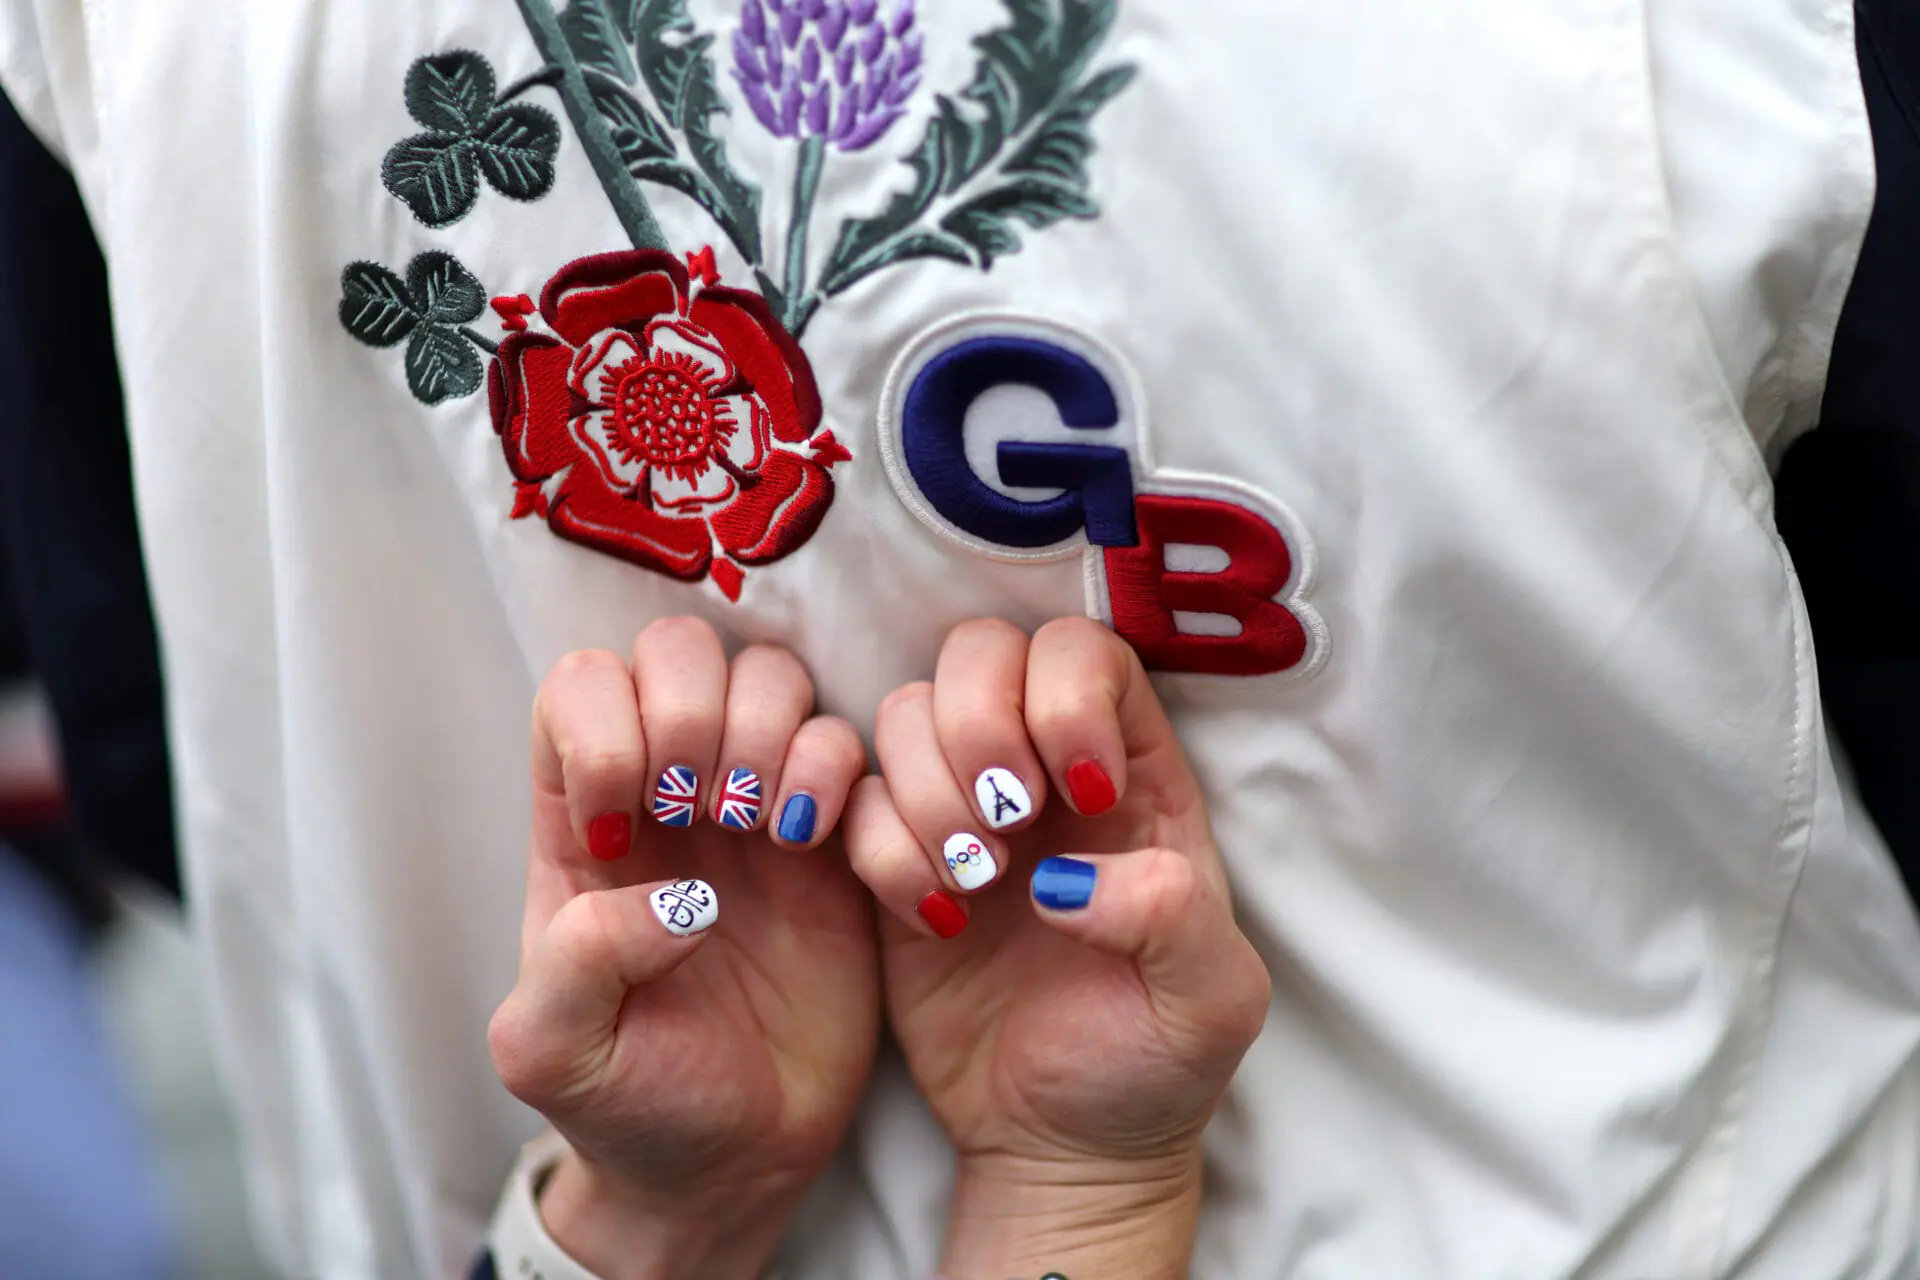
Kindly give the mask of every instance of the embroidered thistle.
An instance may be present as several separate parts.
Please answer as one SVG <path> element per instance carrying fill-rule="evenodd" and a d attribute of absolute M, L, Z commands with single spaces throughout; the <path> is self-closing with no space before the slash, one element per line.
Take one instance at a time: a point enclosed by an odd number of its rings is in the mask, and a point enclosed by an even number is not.
<path fill-rule="evenodd" d="M 921 82 L 923 47 L 912 0 L 903 0 L 891 15 L 882 13 L 878 0 L 745 0 L 734 42 L 735 76 L 753 113 L 770 132 L 782 138 L 822 138 L 844 152 L 864 150 L 882 138 L 904 114 L 907 103 Z"/>

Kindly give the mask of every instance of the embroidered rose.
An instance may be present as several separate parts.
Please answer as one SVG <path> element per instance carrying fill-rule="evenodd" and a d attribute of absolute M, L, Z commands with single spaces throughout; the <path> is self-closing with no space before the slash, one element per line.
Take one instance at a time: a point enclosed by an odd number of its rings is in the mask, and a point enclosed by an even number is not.
<path fill-rule="evenodd" d="M 671 254 L 646 249 L 580 259 L 559 270 L 542 293 L 538 311 L 550 332 L 512 332 L 501 345 L 488 377 L 493 420 L 519 489 L 514 518 L 542 515 L 557 535 L 688 582 L 710 575 L 730 599 L 739 599 L 745 566 L 766 564 L 790 554 L 814 535 L 834 498 L 830 467 L 850 457 L 829 431 L 819 432 L 822 404 L 807 358 L 758 294 L 720 286 L 710 252 L 694 256 L 695 276 Z"/>

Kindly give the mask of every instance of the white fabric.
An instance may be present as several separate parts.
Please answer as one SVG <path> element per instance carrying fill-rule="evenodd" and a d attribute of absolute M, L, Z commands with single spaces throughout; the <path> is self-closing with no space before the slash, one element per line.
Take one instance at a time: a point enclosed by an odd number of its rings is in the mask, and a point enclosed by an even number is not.
<path fill-rule="evenodd" d="M 382 153 L 413 131 L 398 90 L 413 58 L 458 47 L 484 52 L 505 85 L 540 63 L 511 3 L 292 0 L 227 6 L 169 0 L 35 0 L 0 15 L 0 75 L 76 163 L 111 259 L 143 517 L 167 660 L 191 888 L 270 1247 L 288 1272 L 334 1279 L 458 1275 L 518 1146 L 537 1126 L 493 1081 L 482 1031 L 512 975 L 523 857 L 525 712 L 540 673 L 570 648 L 621 647 L 651 617 L 698 611 L 735 637 L 790 643 L 817 673 L 825 705 L 863 721 L 888 689 L 924 674 L 947 625 L 982 612 L 1030 623 L 1084 607 L 1078 565 L 997 563 L 932 534 L 893 493 L 874 437 L 886 369 L 918 335 L 962 310 L 1019 310 L 1083 331 L 1133 364 L 1163 466 L 1232 478 L 1274 497 L 1312 538 L 1328 659 L 1311 679 L 1174 676 L 1161 681 L 1210 793 L 1247 927 L 1276 972 L 1274 1012 L 1211 1136 L 1216 1171 L 1194 1274 L 1212 1280 L 1913 1277 L 1920 1267 L 1920 930 L 1877 835 L 1836 773 L 1822 732 L 1806 618 L 1772 525 L 1766 456 L 1810 422 L 1873 185 L 1846 0 L 1345 0 L 1126 0 L 1103 56 L 1141 69 L 1095 124 L 1098 219 L 1036 232 L 988 275 L 937 262 L 899 268 L 827 305 L 806 338 L 834 432 L 853 452 L 826 524 L 797 556 L 755 571 L 740 605 L 556 539 L 539 519 L 519 521 L 483 396 L 427 410 L 408 395 L 398 354 L 356 344 L 335 319 L 342 266 L 450 250 L 497 293 L 533 293 L 565 261 L 627 244 L 571 133 L 551 197 L 524 205 L 485 191 L 471 217 L 429 233 L 378 182 Z M 786 1276 L 909 1280 L 935 1266 L 949 1155 L 892 1062 L 787 1251 Z M 1001 8 L 987 0 L 922 5 L 930 87 L 957 90 Z M 827 171 L 822 204 L 867 212 L 900 185 L 930 90 L 886 147 Z M 727 137 L 783 227 L 792 160 L 737 106 Z M 691 203 L 653 201 L 677 248 L 720 241 Z M 730 38 L 739 6 L 694 0 L 700 25 Z"/>
<path fill-rule="evenodd" d="M 553 1240 L 541 1216 L 538 1203 L 541 1187 L 569 1148 L 557 1133 L 549 1132 L 525 1145 L 514 1167 L 487 1231 L 487 1241 L 498 1276 L 538 1276 L 545 1280 L 594 1280 L 593 1276 Z"/>

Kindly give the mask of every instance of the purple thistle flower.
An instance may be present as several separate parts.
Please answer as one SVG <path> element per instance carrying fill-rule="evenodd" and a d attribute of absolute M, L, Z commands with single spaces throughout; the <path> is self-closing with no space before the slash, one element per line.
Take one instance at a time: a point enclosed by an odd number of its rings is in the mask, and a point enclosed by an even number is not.
<path fill-rule="evenodd" d="M 785 138 L 819 137 L 848 153 L 872 146 L 905 114 L 906 105 L 920 84 L 925 45 L 916 25 L 915 0 L 894 0 L 891 14 L 882 11 L 880 0 L 742 0 L 740 27 L 734 38 L 734 76 L 755 116 L 774 135 Z"/>

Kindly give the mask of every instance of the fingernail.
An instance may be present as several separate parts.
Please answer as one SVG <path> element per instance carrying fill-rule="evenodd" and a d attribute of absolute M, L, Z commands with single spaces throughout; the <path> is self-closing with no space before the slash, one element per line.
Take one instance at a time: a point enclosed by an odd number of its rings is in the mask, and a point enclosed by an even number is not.
<path fill-rule="evenodd" d="M 748 768 L 738 767 L 730 772 L 717 798 L 716 813 L 721 825 L 738 831 L 750 831 L 757 824 L 761 810 L 762 783 L 758 774 Z"/>
<path fill-rule="evenodd" d="M 927 895 L 917 906 L 916 912 L 941 940 L 950 940 L 956 937 L 967 927 L 968 917 L 965 911 L 955 899 L 943 891 L 936 891 Z"/>
<path fill-rule="evenodd" d="M 623 812 L 608 812 L 593 819 L 588 826 L 588 846 L 591 856 L 597 860 L 610 862 L 624 858 L 631 846 L 632 822 L 630 816 Z"/>
<path fill-rule="evenodd" d="M 701 880 L 689 879 L 657 889 L 650 896 L 650 904 L 664 927 L 677 936 L 685 937 L 705 932 L 717 922 L 718 914 L 717 896 L 710 885 Z"/>
<path fill-rule="evenodd" d="M 1032 890 L 1035 901 L 1044 908 L 1056 911 L 1075 911 L 1085 908 L 1092 899 L 1098 870 L 1091 864 L 1068 857 L 1051 857 L 1044 860 L 1036 867 L 1032 880 Z"/>
<path fill-rule="evenodd" d="M 1072 803 L 1077 812 L 1084 816 L 1097 816 L 1106 812 L 1116 803 L 1117 793 L 1111 778 L 1098 761 L 1089 759 L 1078 762 L 1067 769 L 1064 776 Z"/>
<path fill-rule="evenodd" d="M 1032 811 L 1031 795 L 1018 776 L 1003 768 L 994 767 L 983 770 L 974 783 L 977 803 L 991 830 L 1003 830 L 1025 819 Z"/>
<path fill-rule="evenodd" d="M 783 807 L 777 832 L 780 839 L 788 844 L 803 845 L 810 843 L 814 834 L 817 815 L 817 806 L 813 797 L 805 794 L 795 794 L 789 798 Z"/>
<path fill-rule="evenodd" d="M 698 776 L 692 768 L 685 766 L 672 766 L 662 772 L 657 782 L 652 803 L 652 815 L 663 825 L 680 828 L 690 827 L 694 821 L 698 792 Z"/>
<path fill-rule="evenodd" d="M 944 850 L 946 861 L 959 888 L 968 893 L 990 886 L 998 873 L 998 867 L 993 855 L 980 837 L 966 833 L 957 833 L 947 840 Z"/>

